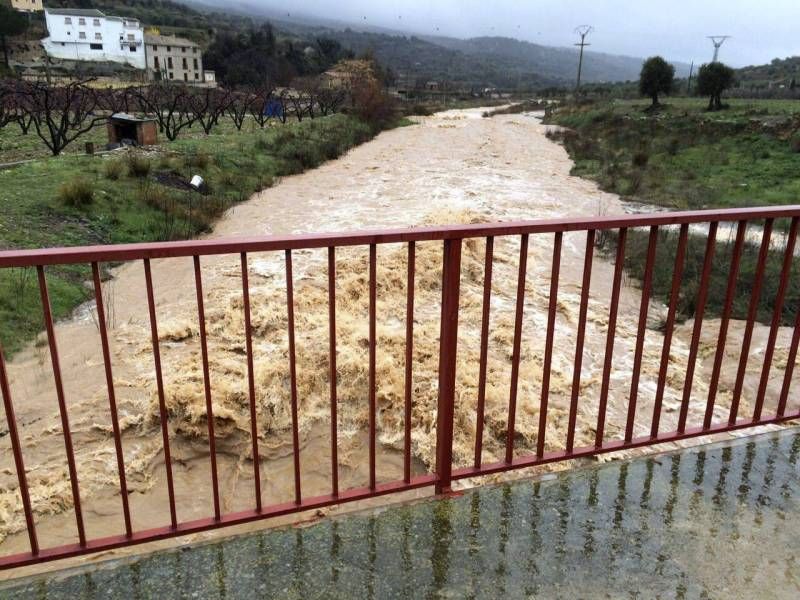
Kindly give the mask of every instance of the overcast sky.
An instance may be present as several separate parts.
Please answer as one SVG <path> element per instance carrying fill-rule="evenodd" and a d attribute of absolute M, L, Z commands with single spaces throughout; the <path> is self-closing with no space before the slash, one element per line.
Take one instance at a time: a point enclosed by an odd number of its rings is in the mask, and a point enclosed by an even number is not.
<path fill-rule="evenodd" d="M 589 37 L 593 50 L 644 57 L 661 53 L 672 60 L 703 62 L 710 61 L 713 50 L 708 35 L 732 35 L 721 51 L 721 60 L 736 66 L 767 63 L 773 58 L 800 55 L 800 0 L 444 0 L 294 0 L 290 2 L 273 0 L 243 0 L 277 10 L 308 14 L 346 21 L 357 21 L 409 31 L 465 37 L 488 35 L 504 35 L 547 45 L 565 46 L 574 43 L 573 28 L 584 23 L 593 25 L 596 31 Z"/>

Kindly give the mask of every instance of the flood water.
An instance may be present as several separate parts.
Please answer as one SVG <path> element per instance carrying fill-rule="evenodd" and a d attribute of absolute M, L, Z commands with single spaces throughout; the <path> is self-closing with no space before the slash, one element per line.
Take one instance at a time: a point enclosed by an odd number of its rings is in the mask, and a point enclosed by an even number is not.
<path fill-rule="evenodd" d="M 563 148 L 547 139 L 539 119 L 517 114 L 483 120 L 480 109 L 448 112 L 420 119 L 418 124 L 394 130 L 313 171 L 288 178 L 229 211 L 214 229 L 213 237 L 319 232 L 624 213 L 621 200 L 570 174 L 572 163 Z M 114 376 L 134 530 L 167 524 L 169 518 L 155 379 L 142 264 L 119 267 L 107 288 Z M 211 515 L 210 468 L 193 265 L 190 258 L 152 261 L 179 521 Z M 228 512 L 253 508 L 253 479 L 239 256 L 202 259 L 222 510 Z M 88 538 L 122 533 L 122 516 L 99 333 L 89 310 L 56 326 Z M 293 488 L 288 381 L 286 296 L 283 253 L 250 256 L 260 461 L 264 505 L 292 500 Z M 14 358 L 8 367 L 42 547 L 76 542 L 77 534 L 47 344 L 34 344 Z M 323 250 L 294 253 L 302 487 L 306 496 L 330 492 L 330 450 L 327 253 Z M 337 253 L 338 437 L 341 489 L 364 485 L 367 480 L 367 425 L 368 249 L 358 248 Z M 377 322 L 378 482 L 395 480 L 402 474 L 406 248 L 397 245 L 379 248 Z M 441 244 L 418 245 L 413 378 L 412 449 L 415 473 L 426 472 L 433 465 L 440 300 Z M 520 240 L 498 239 L 495 246 L 483 461 L 491 462 L 503 456 Z M 532 236 L 528 256 L 517 418 L 518 455 L 536 448 L 550 285 L 553 236 Z M 463 244 L 454 462 L 461 467 L 471 460 L 475 436 L 484 252 L 483 239 Z M 584 260 L 585 234 L 564 234 L 548 415 L 547 450 L 564 448 Z M 608 301 L 615 266 L 599 254 L 594 257 L 575 447 L 593 443 L 609 319 Z M 625 427 L 641 296 L 636 282 L 626 282 L 621 293 L 608 406 L 607 439 L 619 438 Z M 7 554 L 29 550 L 8 436 L 0 438 L 0 552 Z M 650 302 L 634 437 L 649 433 L 663 342 L 664 305 Z M 693 323 L 679 324 L 673 340 L 661 419 L 663 430 L 674 429 L 683 389 Z M 702 421 L 719 322 L 704 323 L 689 415 L 689 427 Z M 742 414 L 749 410 L 759 379 L 768 328 L 756 325 L 743 389 Z M 725 419 L 739 362 L 738 343 L 726 346 L 715 420 Z M 780 328 L 764 413 L 774 409 L 792 329 Z M 732 322 L 730 339 L 741 336 L 743 324 Z"/>

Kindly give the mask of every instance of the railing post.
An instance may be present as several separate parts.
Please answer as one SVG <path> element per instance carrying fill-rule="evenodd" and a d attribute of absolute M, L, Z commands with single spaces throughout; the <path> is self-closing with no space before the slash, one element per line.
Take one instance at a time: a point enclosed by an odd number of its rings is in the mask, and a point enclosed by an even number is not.
<path fill-rule="evenodd" d="M 442 286 L 442 310 L 441 315 L 438 402 L 437 406 L 436 489 L 437 494 L 450 492 L 452 473 L 453 432 L 457 342 L 460 287 L 461 255 L 462 239 L 451 239 L 444 242 Z"/>

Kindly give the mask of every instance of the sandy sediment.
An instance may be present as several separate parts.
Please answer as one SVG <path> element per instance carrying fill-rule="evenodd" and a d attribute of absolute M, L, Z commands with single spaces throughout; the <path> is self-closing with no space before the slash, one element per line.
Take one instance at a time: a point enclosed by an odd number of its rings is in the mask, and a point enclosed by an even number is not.
<path fill-rule="evenodd" d="M 389 132 L 318 170 L 288 179 L 229 212 L 217 226 L 214 236 L 323 231 L 622 212 L 618 199 L 569 174 L 571 164 L 563 149 L 547 140 L 540 122 L 524 114 L 481 120 L 479 111 L 456 111 L 424 119 L 416 126 Z M 141 264 L 123 265 L 108 286 L 115 379 L 134 527 L 164 525 L 168 514 L 158 408 Z M 207 423 L 192 261 L 172 259 L 154 262 L 160 341 L 180 520 L 211 514 Z M 223 511 L 253 506 L 253 479 L 240 265 L 236 256 L 203 259 L 212 392 Z M 114 449 L 98 333 L 89 309 L 57 327 L 83 505 L 90 537 L 118 533 L 122 523 Z M 251 295 L 258 430 L 265 504 L 293 498 L 287 321 L 283 253 L 250 256 Z M 43 545 L 73 542 L 76 538 L 70 486 L 46 345 L 34 344 L 10 363 L 11 385 L 22 432 L 28 478 Z M 293 253 L 303 492 L 310 495 L 328 492 L 330 470 L 327 251 L 312 250 Z M 336 266 L 339 460 L 343 488 L 367 482 L 368 368 L 368 248 L 338 249 Z M 378 406 L 379 480 L 396 479 L 402 471 L 407 252 L 404 245 L 378 247 L 376 398 Z M 434 459 L 442 244 L 417 244 L 414 318 L 412 444 L 415 472 L 431 469 Z M 484 461 L 501 459 L 505 443 L 520 240 L 496 239 L 490 323 Z M 515 443 L 518 453 L 530 453 L 537 440 L 553 236 L 532 236 L 529 247 Z M 471 463 L 475 437 L 485 241 L 468 239 L 463 247 L 454 457 L 458 466 Z M 583 233 L 564 234 L 546 438 L 548 450 L 564 447 L 574 359 L 585 242 Z M 593 443 L 606 339 L 613 264 L 595 256 L 582 372 L 576 446 Z M 606 438 L 618 438 L 624 429 L 641 297 L 635 285 L 626 281 L 622 291 L 614 348 Z M 3 436 L 0 460 L 0 529 L 5 554 L 28 549 L 8 436 Z M 644 347 L 635 435 L 649 433 L 663 340 L 658 328 L 667 311 L 651 301 Z M 682 397 L 692 322 L 680 324 L 673 339 L 661 427 L 673 430 Z M 704 323 L 689 415 L 690 424 L 702 419 L 719 323 Z M 741 411 L 746 414 L 760 375 L 767 328 L 755 328 Z M 739 358 L 737 344 L 728 345 L 715 415 L 725 418 Z M 780 331 L 766 406 L 773 409 L 785 365 L 791 330 Z M 738 340 L 744 324 L 733 322 L 729 337 Z"/>

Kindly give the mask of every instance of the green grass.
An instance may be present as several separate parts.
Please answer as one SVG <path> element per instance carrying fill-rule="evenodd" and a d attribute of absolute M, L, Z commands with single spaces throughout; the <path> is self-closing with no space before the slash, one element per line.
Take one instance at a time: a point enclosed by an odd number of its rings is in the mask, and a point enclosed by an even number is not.
<path fill-rule="evenodd" d="M 790 141 L 800 125 L 800 103 L 783 100 L 730 100 L 728 110 L 708 113 L 705 100 L 697 98 L 666 99 L 667 106 L 654 115 L 643 112 L 647 105 L 645 101 L 618 101 L 576 109 L 561 110 L 551 121 L 570 129 L 559 134 L 575 163 L 573 174 L 595 180 L 602 188 L 633 200 L 680 209 L 749 207 L 800 203 L 800 153 L 795 152 Z M 696 315 L 698 290 L 705 253 L 705 237 L 690 234 L 677 313 L 682 320 Z M 653 295 L 664 303 L 668 303 L 678 238 L 676 231 L 661 231 L 653 274 Z M 717 242 L 705 315 L 707 319 L 720 316 L 723 310 L 733 244 Z M 758 244 L 747 243 L 743 254 L 731 316 L 736 319 L 746 318 L 756 273 Z M 780 277 L 782 251 L 770 251 L 756 317 L 761 323 L 771 322 Z M 640 282 L 644 276 L 648 233 L 634 230 L 629 232 L 625 262 L 625 271 Z M 800 303 L 800 282 L 796 265 L 787 292 L 782 324 L 792 324 Z M 612 257 L 616 247 L 616 235 L 605 237 L 600 249 Z M 775 236 L 788 230 L 788 220 L 775 222 Z"/>
<path fill-rule="evenodd" d="M 188 135 L 149 151 L 135 162 L 149 160 L 150 170 L 146 175 L 131 173 L 131 161 L 118 153 L 90 156 L 67 155 L 42 158 L 0 172 L 0 248 L 32 248 L 185 239 L 206 231 L 227 208 L 246 199 L 253 193 L 272 185 L 277 178 L 312 168 L 373 137 L 372 128 L 354 116 L 338 115 L 260 129 L 252 121 L 240 132 L 225 120 L 208 137 L 192 129 Z M 0 269 L 0 338 L 7 354 L 17 351 L 43 328 L 35 271 L 18 269 Z M 55 318 L 65 317 L 91 294 L 85 282 L 91 277 L 87 267 L 48 268 L 48 284 Z M 77 181 L 89 183 L 94 194 L 90 204 L 76 206 L 64 201 L 59 191 Z M 197 173 L 208 183 L 210 194 L 205 196 L 166 183 L 189 179 Z M 110 168 L 111 161 L 123 163 Z"/>
<path fill-rule="evenodd" d="M 698 297 L 707 241 L 703 235 L 690 234 L 688 240 L 682 282 L 676 306 L 677 319 L 682 320 L 694 317 L 698 308 Z M 718 239 L 714 251 L 705 310 L 706 319 L 719 317 L 723 312 L 734 247 L 733 240 Z M 653 273 L 653 296 L 668 306 L 671 296 L 671 289 L 679 236 L 677 230 L 663 230 L 659 231 Z M 747 319 L 748 312 L 757 271 L 759 248 L 758 243 L 746 243 L 743 248 L 730 316 L 735 319 Z M 771 322 L 775 308 L 775 301 L 780 283 L 784 254 L 782 250 L 774 249 L 769 252 L 764 272 L 762 289 L 757 306 L 756 321 L 767 324 Z M 625 251 L 625 271 L 639 282 L 644 279 L 649 234 L 642 230 L 629 230 Z M 796 260 L 789 279 L 781 321 L 782 325 L 793 326 L 800 301 L 800 264 Z M 612 259 L 616 250 L 617 236 L 607 234 L 601 237 L 600 248 L 605 257 Z M 782 220 L 776 223 L 776 229 L 788 229 L 788 220 Z M 776 231 L 773 238 L 782 234 Z"/>
<path fill-rule="evenodd" d="M 731 100 L 729 110 L 710 113 L 705 111 L 705 100 L 697 98 L 667 99 L 667 106 L 655 115 L 645 114 L 646 102 L 620 101 L 578 109 L 567 109 L 556 114 L 551 122 L 570 129 L 560 135 L 575 163 L 574 174 L 595 180 L 604 189 L 641 202 L 687 209 L 797 203 L 800 199 L 800 181 L 797 177 L 797 166 L 800 155 L 792 149 L 790 139 L 800 126 L 800 103 L 783 100 Z"/>

